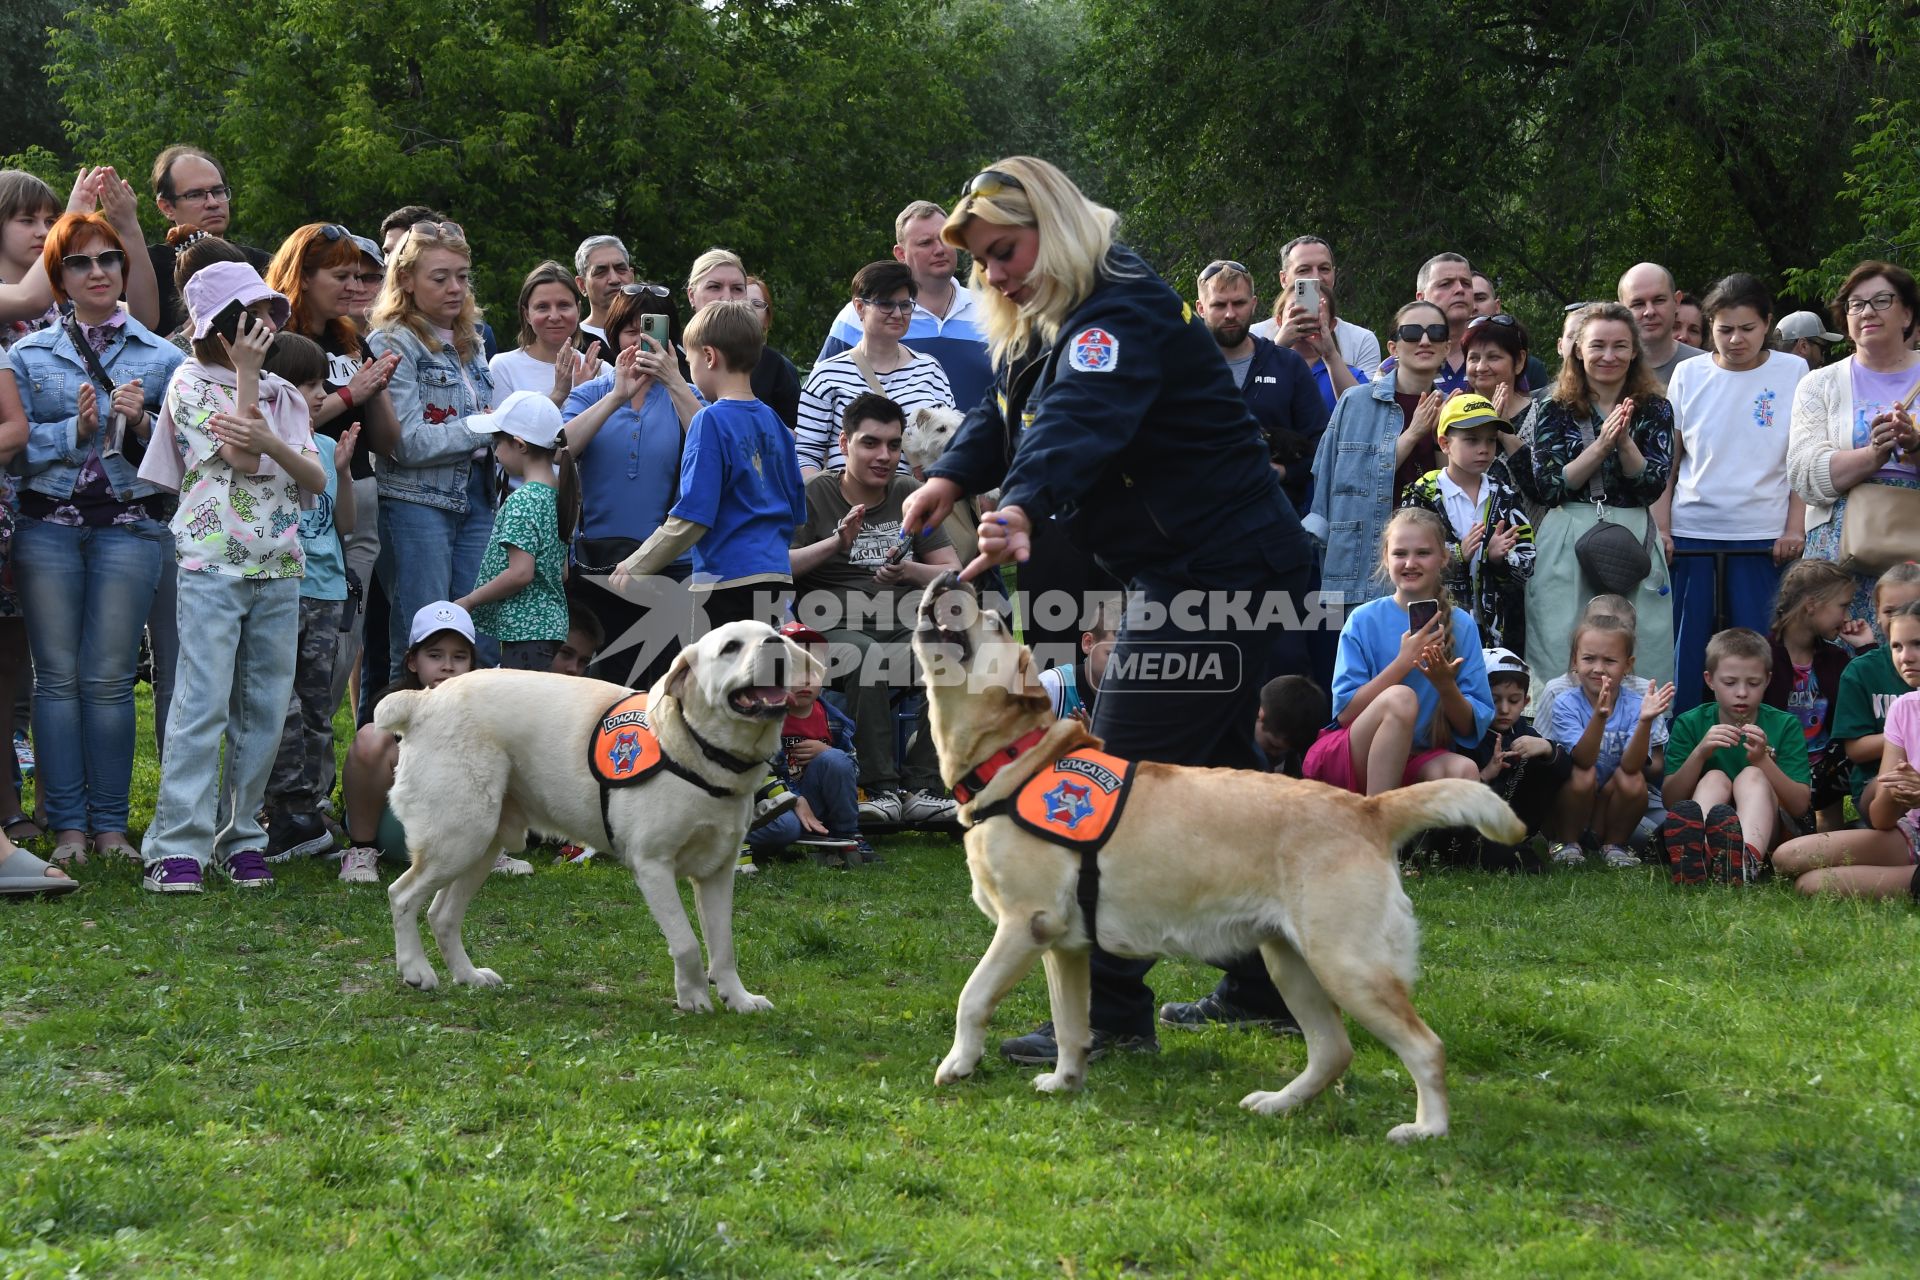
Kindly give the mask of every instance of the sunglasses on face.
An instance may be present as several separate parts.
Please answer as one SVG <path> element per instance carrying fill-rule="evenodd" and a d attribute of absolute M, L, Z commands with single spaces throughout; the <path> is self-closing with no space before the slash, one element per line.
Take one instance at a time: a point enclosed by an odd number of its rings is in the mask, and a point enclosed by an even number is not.
<path fill-rule="evenodd" d="M 1239 274 L 1251 277 L 1251 273 L 1245 265 L 1233 260 L 1216 260 L 1203 269 L 1199 276 L 1199 282 L 1205 283 L 1223 271 L 1230 270 Z"/>
<path fill-rule="evenodd" d="M 174 198 L 176 202 L 191 203 L 200 203 L 210 201 L 225 201 L 232 195 L 232 188 L 224 183 L 206 188 L 196 188 L 178 193 Z"/>
<path fill-rule="evenodd" d="M 1024 186 L 1018 179 L 1002 171 L 990 169 L 978 173 L 964 188 L 960 198 L 975 197 L 989 199 L 1007 190 L 1025 191 Z"/>
<path fill-rule="evenodd" d="M 102 270 L 108 272 L 118 271 L 125 266 L 126 254 L 120 250 L 107 250 L 95 256 L 80 254 L 63 255 L 61 261 L 64 270 L 80 273 L 90 273 L 97 266 Z"/>
<path fill-rule="evenodd" d="M 618 291 L 621 295 L 629 297 L 651 296 L 665 298 L 670 296 L 670 290 L 665 286 L 648 282 L 638 282 L 621 285 Z"/>
<path fill-rule="evenodd" d="M 1421 325 L 1408 323 L 1400 325 L 1394 332 L 1394 336 L 1401 342 L 1417 343 L 1423 336 L 1434 343 L 1442 343 L 1448 339 L 1450 331 L 1446 324 L 1436 323 Z"/>
<path fill-rule="evenodd" d="M 886 300 L 874 298 L 864 298 L 859 300 L 865 305 L 879 311 L 883 314 L 895 314 L 912 315 L 916 304 L 913 298 Z"/>

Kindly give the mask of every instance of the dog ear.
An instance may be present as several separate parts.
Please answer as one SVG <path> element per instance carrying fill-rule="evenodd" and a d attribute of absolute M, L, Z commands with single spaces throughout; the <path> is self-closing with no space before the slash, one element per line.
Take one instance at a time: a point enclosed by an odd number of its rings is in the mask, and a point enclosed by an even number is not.
<path fill-rule="evenodd" d="M 678 700 L 683 697 L 685 683 L 691 674 L 694 649 L 689 645 L 676 656 L 666 676 L 664 693 Z"/>

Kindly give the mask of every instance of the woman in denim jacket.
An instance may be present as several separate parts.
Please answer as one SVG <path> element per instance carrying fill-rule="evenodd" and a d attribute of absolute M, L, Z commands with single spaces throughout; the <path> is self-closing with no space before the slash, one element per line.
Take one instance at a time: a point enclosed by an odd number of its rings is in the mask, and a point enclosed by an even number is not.
<path fill-rule="evenodd" d="M 140 635 L 172 544 L 158 490 L 135 474 L 169 380 L 183 354 L 118 307 L 126 279 L 127 250 L 104 215 L 69 213 L 49 233 L 42 256 L 58 300 L 73 305 L 73 320 L 112 384 L 100 386 L 63 325 L 41 330 L 15 343 L 7 353 L 29 421 L 29 441 L 12 468 L 22 478 L 12 560 L 35 666 L 34 737 L 58 863 L 84 863 L 90 834 L 96 849 L 125 848 L 135 728 L 134 684 Z M 111 448 L 116 416 L 124 426 L 118 449 Z"/>
<path fill-rule="evenodd" d="M 1301 524 L 1323 546 L 1322 595 L 1348 611 L 1390 590 L 1376 573 L 1382 534 L 1406 484 L 1438 466 L 1436 430 L 1442 399 L 1432 385 L 1448 351 L 1447 316 L 1436 304 L 1417 300 L 1400 307 L 1389 335 L 1397 362 L 1391 373 L 1343 392 L 1319 442 L 1313 467 L 1314 490 L 1310 511 Z"/>
<path fill-rule="evenodd" d="M 479 309 L 472 296 L 470 250 L 460 226 L 445 222 L 417 222 L 393 253 L 384 285 L 372 312 L 368 347 L 376 357 L 399 356 L 387 389 L 401 431 L 397 445 L 378 465 L 380 549 L 376 569 L 390 597 L 390 652 L 405 651 L 409 622 L 420 607 L 440 599 L 456 599 L 471 591 L 491 535 L 495 502 L 492 469 L 487 443 L 468 429 L 466 418 L 490 410 L 494 391 L 478 329 Z M 484 665 L 497 663 L 497 646 L 483 636 L 478 647 Z"/>

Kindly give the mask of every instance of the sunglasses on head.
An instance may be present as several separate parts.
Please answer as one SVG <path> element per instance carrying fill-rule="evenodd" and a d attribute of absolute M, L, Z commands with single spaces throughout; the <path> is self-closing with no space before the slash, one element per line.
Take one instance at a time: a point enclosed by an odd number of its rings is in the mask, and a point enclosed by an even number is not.
<path fill-rule="evenodd" d="M 79 254 L 70 254 L 62 256 L 61 261 L 64 270 L 90 273 L 97 264 L 102 270 L 112 272 L 125 266 L 126 255 L 122 250 L 111 249 L 94 256 Z"/>
<path fill-rule="evenodd" d="M 989 199 L 1007 190 L 1025 191 L 1024 186 L 1017 178 L 1000 170 L 988 169 L 976 175 L 966 186 L 960 198 L 976 197 Z"/>
<path fill-rule="evenodd" d="M 1423 325 L 1408 323 L 1398 326 L 1393 335 L 1399 341 L 1413 343 L 1419 341 L 1423 336 L 1434 343 L 1446 342 L 1450 333 L 1449 326 L 1440 322 Z"/>
<path fill-rule="evenodd" d="M 453 241 L 465 241 L 464 229 L 458 223 L 424 221 L 413 223 L 409 229 L 409 235 Z"/>
<path fill-rule="evenodd" d="M 343 240 L 352 240 L 352 235 L 348 229 L 338 224 L 323 224 L 319 229 L 319 234 L 330 243 L 336 243 Z"/>
<path fill-rule="evenodd" d="M 1199 276 L 1199 282 L 1205 283 L 1223 271 L 1230 270 L 1242 275 L 1251 277 L 1251 273 L 1245 265 L 1233 260 L 1215 260 L 1202 270 Z"/>
<path fill-rule="evenodd" d="M 665 298 L 670 296 L 670 290 L 665 286 L 649 282 L 637 282 L 620 285 L 618 291 L 621 295 L 630 297 L 651 296 Z"/>
<path fill-rule="evenodd" d="M 1503 313 L 1489 316 L 1477 316 L 1468 322 L 1467 329 L 1471 330 L 1484 324 L 1492 324 L 1507 328 L 1517 327 L 1518 323 L 1513 316 Z"/>

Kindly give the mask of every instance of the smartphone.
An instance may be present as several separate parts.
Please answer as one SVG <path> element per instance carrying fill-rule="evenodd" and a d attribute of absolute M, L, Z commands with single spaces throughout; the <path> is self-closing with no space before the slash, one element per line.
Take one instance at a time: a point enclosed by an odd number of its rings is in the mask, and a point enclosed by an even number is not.
<path fill-rule="evenodd" d="M 664 348 L 668 346 L 670 318 L 666 315 L 659 313 L 645 313 L 640 320 L 641 332 Z"/>
<path fill-rule="evenodd" d="M 889 565 L 898 565 L 907 557 L 912 548 L 912 538 L 903 535 L 893 549 L 889 551 L 884 562 Z"/>
<path fill-rule="evenodd" d="M 1322 292 L 1320 282 L 1316 279 L 1298 279 L 1294 284 L 1295 304 L 1306 310 L 1309 315 L 1317 318 L 1320 314 L 1322 303 Z"/>
<path fill-rule="evenodd" d="M 1410 633 L 1418 633 L 1435 618 L 1439 610 L 1439 602 L 1433 599 L 1411 601 L 1408 607 Z"/>

